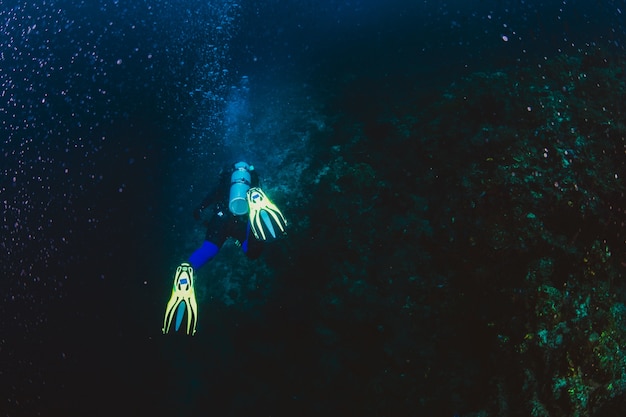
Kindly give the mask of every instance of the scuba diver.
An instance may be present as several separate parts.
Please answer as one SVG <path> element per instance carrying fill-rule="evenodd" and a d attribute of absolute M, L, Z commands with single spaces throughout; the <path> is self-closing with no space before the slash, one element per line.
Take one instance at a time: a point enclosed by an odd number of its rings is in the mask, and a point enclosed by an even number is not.
<path fill-rule="evenodd" d="M 255 259 L 260 256 L 264 242 L 272 241 L 286 234 L 285 230 L 287 223 L 281 212 L 269 199 L 259 186 L 259 178 L 253 166 L 245 162 L 238 162 L 233 165 L 231 170 L 222 170 L 220 184 L 210 193 L 194 211 L 194 219 L 201 220 L 203 211 L 209 208 L 213 208 L 213 216 L 203 223 L 208 229 L 203 244 L 191 254 L 187 261 L 180 264 L 175 271 L 172 293 L 167 305 L 162 330 L 164 334 L 169 333 L 174 320 L 174 331 L 178 332 L 185 317 L 186 321 L 185 333 L 195 335 L 198 315 L 194 287 L 195 282 L 194 271 L 200 268 L 216 256 L 223 244 L 230 238 L 234 239 L 248 258 Z"/>

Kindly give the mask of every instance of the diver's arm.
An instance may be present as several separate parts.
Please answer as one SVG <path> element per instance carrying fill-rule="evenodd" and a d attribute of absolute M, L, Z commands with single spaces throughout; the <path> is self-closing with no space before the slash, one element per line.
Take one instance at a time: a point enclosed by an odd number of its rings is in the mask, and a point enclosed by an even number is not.
<path fill-rule="evenodd" d="M 193 214 L 195 220 L 199 221 L 201 218 L 201 214 L 204 209 L 211 205 L 211 199 L 212 193 L 208 194 L 210 195 L 207 195 L 200 205 L 195 208 Z"/>
<path fill-rule="evenodd" d="M 229 177 L 226 171 L 222 171 L 218 185 L 211 190 L 205 197 L 198 207 L 194 211 L 194 218 L 199 221 L 201 216 L 202 211 L 211 206 L 223 200 L 223 196 L 224 190 L 228 190 L 228 183 Z"/>
<path fill-rule="evenodd" d="M 221 187 L 217 186 L 219 187 L 215 187 L 212 191 L 208 193 L 198 207 L 195 209 L 194 214 L 197 212 L 199 213 L 203 211 L 203 210 L 219 201 L 219 188 Z"/>
<path fill-rule="evenodd" d="M 261 184 L 260 177 L 257 171 L 255 170 L 251 170 L 253 171 L 250 171 L 251 180 L 250 183 L 250 187 L 261 187 Z"/>

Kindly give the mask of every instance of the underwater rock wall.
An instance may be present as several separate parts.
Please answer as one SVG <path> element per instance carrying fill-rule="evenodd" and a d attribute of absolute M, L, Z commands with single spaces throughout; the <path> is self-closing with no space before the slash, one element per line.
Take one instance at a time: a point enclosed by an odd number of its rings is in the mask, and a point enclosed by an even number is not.
<path fill-rule="evenodd" d="M 307 242 L 312 253 L 338 253 L 337 262 L 320 272 L 321 280 L 313 289 L 319 297 L 317 330 L 329 353 L 322 361 L 332 375 L 345 378 L 338 370 L 358 363 L 370 407 L 379 412 L 451 411 L 465 415 L 610 416 L 624 407 L 626 364 L 621 348 L 626 340 L 624 283 L 626 202 L 625 195 L 626 133 L 623 104 L 626 87 L 623 59 L 593 46 L 575 54 L 556 56 L 535 67 L 492 73 L 476 73 L 449 87 L 440 100 L 421 111 L 409 101 L 384 109 L 375 120 L 358 120 L 345 113 L 336 117 L 324 164 L 310 174 L 317 206 L 309 221 L 317 242 Z"/>

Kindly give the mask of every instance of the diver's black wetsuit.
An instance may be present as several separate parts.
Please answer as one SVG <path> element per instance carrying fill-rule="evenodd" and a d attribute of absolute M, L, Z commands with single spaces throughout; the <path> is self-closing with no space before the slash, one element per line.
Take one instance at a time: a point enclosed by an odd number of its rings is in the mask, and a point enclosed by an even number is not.
<path fill-rule="evenodd" d="M 263 246 L 250 231 L 248 216 L 235 216 L 228 208 L 230 184 L 230 173 L 227 169 L 221 173 L 219 185 L 206 196 L 202 202 L 194 212 L 194 216 L 197 220 L 201 220 L 201 211 L 211 207 L 213 211 L 211 218 L 204 222 L 207 228 L 205 242 L 189 257 L 189 263 L 196 269 L 201 267 L 215 256 L 228 238 L 233 238 L 241 244 L 242 249 L 248 258 L 255 259 L 260 256 Z M 250 171 L 251 187 L 259 187 L 259 175 L 253 170 Z"/>

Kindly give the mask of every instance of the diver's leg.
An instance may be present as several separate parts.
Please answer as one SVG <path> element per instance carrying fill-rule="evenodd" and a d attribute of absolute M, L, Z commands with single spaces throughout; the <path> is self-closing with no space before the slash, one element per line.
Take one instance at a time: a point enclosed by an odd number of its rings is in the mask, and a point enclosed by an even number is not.
<path fill-rule="evenodd" d="M 261 254 L 263 247 L 263 243 L 256 239 L 252 234 L 250 229 L 250 225 L 249 221 L 246 225 L 246 230 L 245 239 L 242 243 L 242 249 L 246 256 L 250 259 L 257 259 Z"/>
<path fill-rule="evenodd" d="M 255 238 L 251 236 L 251 237 L 246 240 L 247 245 L 241 247 L 244 248 L 244 252 L 246 256 L 250 259 L 257 259 L 261 255 L 263 248 L 263 243 L 259 241 Z"/>
<path fill-rule="evenodd" d="M 221 246 L 222 246 L 226 239 L 227 215 L 219 215 L 215 214 L 207 225 L 207 230 L 204 243 L 190 256 L 188 261 L 194 269 L 196 271 L 216 256 Z"/>
<path fill-rule="evenodd" d="M 209 241 L 205 241 L 200 248 L 193 252 L 188 261 L 195 270 L 197 270 L 213 258 L 219 252 L 219 247 L 215 244 Z"/>

